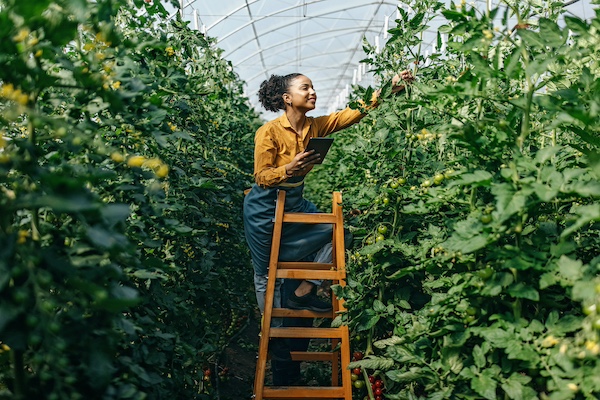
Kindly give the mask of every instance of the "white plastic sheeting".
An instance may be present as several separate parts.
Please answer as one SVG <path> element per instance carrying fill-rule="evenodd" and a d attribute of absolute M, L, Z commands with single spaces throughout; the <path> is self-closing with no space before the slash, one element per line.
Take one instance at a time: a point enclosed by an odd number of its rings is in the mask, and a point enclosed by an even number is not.
<path fill-rule="evenodd" d="M 258 105 L 257 92 L 261 82 L 273 74 L 284 74 L 299 72 L 311 78 L 318 95 L 317 108 L 310 114 L 315 116 L 327 113 L 344 106 L 353 83 L 364 85 L 376 85 L 366 65 L 360 63 L 366 56 L 362 48 L 363 37 L 374 45 L 384 46 L 388 36 L 386 30 L 394 27 L 398 6 L 411 11 L 402 1 L 392 0 L 180 0 L 184 19 L 190 21 L 190 26 L 218 40 L 217 46 L 224 50 L 223 56 L 232 62 L 235 70 L 246 83 L 245 90 L 250 101 L 268 120 L 276 115 L 265 111 Z M 581 17 L 592 16 L 591 0 L 565 0 L 568 11 Z M 437 28 L 445 19 L 440 16 L 433 21 L 424 38 L 426 52 L 434 41 Z M 501 0 L 478 0 L 467 4 L 475 4 L 483 10 L 488 6 L 497 7 Z"/>

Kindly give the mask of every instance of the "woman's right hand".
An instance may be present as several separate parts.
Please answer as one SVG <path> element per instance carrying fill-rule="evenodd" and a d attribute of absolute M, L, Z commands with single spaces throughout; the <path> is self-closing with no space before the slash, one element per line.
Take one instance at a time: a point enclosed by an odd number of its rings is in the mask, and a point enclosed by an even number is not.
<path fill-rule="evenodd" d="M 320 154 L 316 153 L 313 149 L 312 151 L 298 153 L 290 163 L 286 165 L 286 171 L 289 176 L 302 176 L 307 174 L 313 168 L 315 164 L 321 160 Z"/>

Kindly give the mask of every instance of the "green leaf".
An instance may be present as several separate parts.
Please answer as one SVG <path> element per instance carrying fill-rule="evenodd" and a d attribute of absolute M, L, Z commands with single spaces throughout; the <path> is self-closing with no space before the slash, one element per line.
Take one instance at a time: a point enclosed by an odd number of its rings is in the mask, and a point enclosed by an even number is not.
<path fill-rule="evenodd" d="M 368 330 L 375 326 L 380 319 L 380 315 L 376 314 L 374 310 L 368 309 L 361 314 L 359 318 L 359 322 L 357 326 L 357 331 L 363 331 Z"/>
<path fill-rule="evenodd" d="M 534 301 L 539 301 L 539 294 L 536 289 L 521 282 L 511 285 L 508 289 L 508 293 L 512 296 L 518 298 L 523 298 L 528 299 Z"/>
<path fill-rule="evenodd" d="M 582 278 L 584 270 L 583 267 L 583 263 L 579 260 L 574 260 L 564 255 L 556 262 L 558 268 L 559 274 L 565 279 L 572 282 L 576 281 Z"/>
<path fill-rule="evenodd" d="M 386 311 L 386 307 L 385 306 L 379 299 L 375 299 L 373 303 L 373 310 L 377 313 L 381 313 Z"/>
<path fill-rule="evenodd" d="M 382 357 L 372 356 L 370 355 L 359 361 L 356 361 L 349 363 L 348 368 L 355 368 L 357 367 L 370 369 L 375 370 L 385 370 L 389 369 L 394 366 L 394 361 L 391 359 Z"/>
<path fill-rule="evenodd" d="M 396 336 L 392 336 L 392 337 L 385 339 L 376 341 L 372 344 L 376 347 L 382 349 L 389 346 L 394 346 L 403 343 L 405 340 L 403 338 Z"/>
<path fill-rule="evenodd" d="M 533 192 L 533 187 L 524 187 L 522 190 L 515 192 L 511 184 L 506 183 L 499 184 L 492 187 L 492 192 L 496 197 L 497 210 L 493 213 L 498 215 L 498 221 L 503 222 L 510 218 L 511 216 L 524 210 L 526 205 L 529 194 Z"/>
<path fill-rule="evenodd" d="M 539 33 L 525 29 L 518 29 L 518 34 L 521 38 L 525 44 L 531 47 L 539 49 L 544 49 L 546 44 L 544 39 L 540 35 Z"/>
<path fill-rule="evenodd" d="M 132 275 L 140 279 L 152 279 L 165 278 L 165 276 L 161 273 L 155 271 L 141 270 L 136 270 Z"/>
<path fill-rule="evenodd" d="M 111 225 L 124 221 L 131 215 L 131 211 L 129 205 L 123 204 L 108 204 L 101 209 L 101 213 L 104 219 Z"/>
<path fill-rule="evenodd" d="M 489 186 L 493 178 L 492 174 L 487 171 L 482 170 L 478 170 L 471 173 L 466 173 L 459 176 L 459 178 L 452 184 L 462 185 L 485 186 Z"/>
<path fill-rule="evenodd" d="M 475 364 L 480 370 L 485 366 L 486 362 L 486 358 L 484 353 L 479 345 L 475 345 L 473 349 L 473 359 Z"/>
<path fill-rule="evenodd" d="M 461 12 L 456 11 L 452 10 L 443 10 L 442 13 L 448 20 L 460 22 L 466 22 L 468 21 L 465 15 Z"/>
<path fill-rule="evenodd" d="M 505 380 L 501 385 L 501 387 L 510 399 L 519 400 L 524 399 L 523 392 L 523 385 L 528 383 L 532 380 L 528 376 L 516 373 L 512 373 L 510 377 Z"/>
<path fill-rule="evenodd" d="M 589 25 L 583 20 L 574 16 L 564 15 L 564 21 L 566 25 L 569 29 L 575 33 L 579 34 L 588 35 L 590 30 Z"/>
<path fill-rule="evenodd" d="M 419 367 L 414 367 L 407 371 L 402 371 L 398 370 L 390 371 L 386 372 L 386 376 L 391 380 L 395 382 L 402 383 L 414 382 L 422 378 L 425 378 L 431 375 L 431 373 L 428 369 Z"/>
<path fill-rule="evenodd" d="M 572 315 L 566 315 L 559 320 L 552 328 L 552 332 L 558 335 L 560 335 L 580 330 L 582 325 L 582 318 Z"/>
<path fill-rule="evenodd" d="M 482 396 L 486 399 L 491 400 L 496 400 L 496 392 L 497 382 L 491 377 L 484 373 L 478 376 L 475 376 L 471 381 L 471 386 L 473 390 Z"/>
<path fill-rule="evenodd" d="M 564 32 L 561 29 L 555 22 L 549 19 L 545 18 L 540 18 L 538 22 L 539 26 L 540 36 L 543 37 L 546 42 L 546 45 L 552 47 L 557 48 L 563 45 L 566 41 L 568 35 Z"/>

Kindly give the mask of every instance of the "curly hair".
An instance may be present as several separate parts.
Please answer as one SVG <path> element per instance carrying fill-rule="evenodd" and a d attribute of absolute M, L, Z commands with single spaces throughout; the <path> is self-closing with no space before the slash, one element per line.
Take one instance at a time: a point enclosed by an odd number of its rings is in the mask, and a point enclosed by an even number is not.
<path fill-rule="evenodd" d="M 287 92 L 292 80 L 301 75 L 300 73 L 292 73 L 284 76 L 278 75 L 272 75 L 269 79 L 262 82 L 258 93 L 259 101 L 266 110 L 274 112 L 285 109 L 285 105 L 283 100 L 282 95 Z"/>

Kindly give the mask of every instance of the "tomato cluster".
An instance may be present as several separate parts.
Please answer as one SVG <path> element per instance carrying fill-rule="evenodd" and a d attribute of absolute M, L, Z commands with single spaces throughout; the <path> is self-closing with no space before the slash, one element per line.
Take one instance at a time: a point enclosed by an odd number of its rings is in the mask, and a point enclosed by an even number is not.
<path fill-rule="evenodd" d="M 377 376 L 369 374 L 368 379 L 371 388 L 370 392 L 375 400 L 384 400 L 383 390 L 384 392 L 384 383 L 382 379 Z M 353 386 L 358 391 L 363 392 L 366 388 L 367 382 L 363 378 L 364 374 L 362 369 L 360 367 L 352 368 L 351 374 L 351 378 Z M 359 351 L 354 351 L 352 361 L 359 361 L 364 358 L 364 354 Z M 364 396 L 364 399 L 370 399 L 368 394 Z"/>
<path fill-rule="evenodd" d="M 384 390 L 384 383 L 382 379 L 378 377 L 371 375 L 368 377 L 371 385 L 371 389 L 375 400 L 383 400 L 384 398 L 383 392 Z"/>

